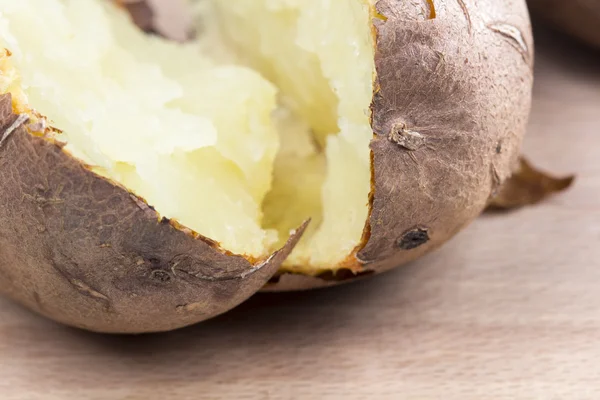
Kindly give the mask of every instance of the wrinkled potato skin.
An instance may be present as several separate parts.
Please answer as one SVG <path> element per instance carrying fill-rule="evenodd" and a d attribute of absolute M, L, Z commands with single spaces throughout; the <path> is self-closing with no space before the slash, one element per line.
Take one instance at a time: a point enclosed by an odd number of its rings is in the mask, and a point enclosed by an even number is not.
<path fill-rule="evenodd" d="M 528 2 L 533 13 L 542 17 L 552 24 L 565 32 L 600 49 L 600 0 L 529 0 Z"/>
<path fill-rule="evenodd" d="M 42 315 L 63 323 L 92 331 L 116 333 L 135 333 L 165 331 L 196 323 L 229 310 L 248 298 L 262 287 L 278 269 L 301 235 L 302 230 L 279 252 L 263 264 L 252 265 L 242 257 L 224 254 L 209 241 L 195 238 L 171 225 L 168 221 L 159 221 L 159 215 L 124 189 L 91 172 L 81 163 L 61 149 L 60 145 L 32 135 L 22 126 L 5 140 L 0 150 L 0 292 Z M 12 113 L 10 95 L 0 96 L 0 132 L 4 132 L 17 117 Z"/>
<path fill-rule="evenodd" d="M 376 20 L 376 65 L 378 90 L 372 104 L 372 125 L 375 135 L 371 145 L 374 163 L 374 192 L 370 224 L 370 235 L 364 247 L 356 254 L 354 270 L 379 273 L 416 259 L 442 245 L 480 214 L 493 194 L 518 165 L 518 158 L 530 111 L 533 79 L 533 42 L 528 11 L 524 0 L 483 0 L 477 1 L 435 0 L 435 19 L 426 0 L 380 0 L 377 4 L 378 12 L 388 20 Z M 331 281 L 296 275 L 287 275 L 265 289 L 271 291 L 306 289 L 333 285 Z M 410 150 L 389 139 L 392 128 L 402 124 L 410 131 L 419 132 L 424 138 L 415 150 Z"/>

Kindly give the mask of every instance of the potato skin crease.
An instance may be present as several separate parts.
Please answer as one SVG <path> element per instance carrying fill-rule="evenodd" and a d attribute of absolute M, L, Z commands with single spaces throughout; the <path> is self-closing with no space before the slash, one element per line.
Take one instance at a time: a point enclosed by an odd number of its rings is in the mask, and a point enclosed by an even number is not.
<path fill-rule="evenodd" d="M 243 257 L 223 253 L 213 244 L 176 228 L 123 188 L 95 174 L 62 149 L 60 145 L 29 133 L 24 125 L 4 140 L 0 150 L 0 292 L 40 314 L 62 323 L 92 331 L 114 333 L 137 333 L 167 331 L 193 324 L 227 311 L 245 300 L 261 288 L 277 270 L 300 238 L 304 228 L 299 229 L 284 248 L 265 261 L 253 265 Z M 0 132 L 4 132 L 17 117 L 12 113 L 10 94 L 0 97 Z"/>
<path fill-rule="evenodd" d="M 540 16 L 558 28 L 574 37 L 584 41 L 600 49 L 600 0 L 527 0 L 533 13 Z"/>
<path fill-rule="evenodd" d="M 374 177 L 370 221 L 370 234 L 361 250 L 356 253 L 356 270 L 379 273 L 412 261 L 439 247 L 480 215 L 490 198 L 518 166 L 519 155 L 530 112 L 533 81 L 534 47 L 528 11 L 524 0 L 481 0 L 476 2 L 462 0 L 410 1 L 380 0 L 375 4 L 380 17 L 375 19 L 376 51 L 376 89 L 371 109 L 374 135 L 372 142 Z M 336 282 L 297 275 L 286 275 L 267 287 L 270 292 L 330 286 Z M 423 11 L 433 3 L 436 12 Z"/>

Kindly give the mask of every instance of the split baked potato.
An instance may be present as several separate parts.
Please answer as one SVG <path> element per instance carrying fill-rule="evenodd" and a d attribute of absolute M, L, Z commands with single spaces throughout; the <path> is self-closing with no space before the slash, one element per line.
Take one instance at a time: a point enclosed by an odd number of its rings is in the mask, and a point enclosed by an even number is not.
<path fill-rule="evenodd" d="M 284 290 L 316 287 L 391 269 L 437 248 L 477 217 L 518 165 L 519 152 L 531 105 L 533 45 L 525 0 L 349 0 L 329 1 L 205 0 L 192 3 L 198 25 L 196 40 L 178 43 L 141 32 L 120 5 L 102 0 L 0 0 L 0 197 L 0 291 L 37 312 L 62 323 L 94 331 L 128 333 L 165 331 L 196 323 L 229 310 L 259 290 Z"/>

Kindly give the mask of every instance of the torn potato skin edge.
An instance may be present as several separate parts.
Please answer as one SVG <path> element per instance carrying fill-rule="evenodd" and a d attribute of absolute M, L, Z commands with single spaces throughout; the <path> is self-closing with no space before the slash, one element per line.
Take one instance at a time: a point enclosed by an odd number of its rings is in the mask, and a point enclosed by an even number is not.
<path fill-rule="evenodd" d="M 490 201 L 488 205 L 488 211 L 508 210 L 521 208 L 526 206 L 538 204 L 553 195 L 564 191 L 570 188 L 573 184 L 575 180 L 575 176 L 571 176 L 560 178 L 552 176 L 535 168 L 526 158 L 521 157 L 519 161 L 519 166 L 516 172 L 506 181 L 500 186 L 495 196 Z"/>
<path fill-rule="evenodd" d="M 236 254 L 224 248 L 219 242 L 205 236 L 187 227 L 175 219 L 167 218 L 160 215 L 156 208 L 149 204 L 146 199 L 134 193 L 122 184 L 102 175 L 98 175 L 103 179 L 109 181 L 112 185 L 116 186 L 129 193 L 131 198 L 143 211 L 147 211 L 157 216 L 157 222 L 170 225 L 174 228 L 185 233 L 196 240 L 201 240 L 218 251 L 225 255 L 232 256 L 241 256 L 253 264 L 262 263 L 264 259 L 245 254 Z M 68 144 L 58 139 L 58 135 L 62 134 L 62 130 L 51 126 L 47 126 L 45 131 L 41 135 L 36 132 L 33 132 L 26 127 L 29 134 L 40 137 L 59 148 L 70 157 L 78 160 L 83 168 L 93 174 L 97 174 L 98 167 L 88 164 L 82 160 L 78 159 L 64 147 Z M 25 125 L 35 117 L 35 119 L 47 119 L 43 115 L 28 109 L 31 116 L 20 125 Z M 295 231 L 304 230 L 311 220 L 307 220 Z M 11 102 L 15 118 L 11 118 L 16 121 L 19 117 L 16 113 L 16 108 L 12 101 L 11 95 Z M 0 104 L 6 96 L 10 96 L 10 93 L 5 95 L 0 95 Z M 2 135 L 0 138 L 3 141 L 9 138 Z"/>
<path fill-rule="evenodd" d="M 157 223 L 169 225 L 175 229 L 182 232 L 196 240 L 201 241 L 223 254 L 229 256 L 235 257 L 240 256 L 247 260 L 252 264 L 259 264 L 264 262 L 269 258 L 260 257 L 244 254 L 236 254 L 224 248 L 221 243 L 205 236 L 189 228 L 175 219 L 168 218 L 160 215 L 159 211 L 153 206 L 148 203 L 146 199 L 136 194 L 120 183 L 102 175 L 98 175 L 102 179 L 107 180 L 110 184 L 120 188 L 124 191 L 128 192 L 138 207 L 140 207 L 143 211 L 147 211 L 156 216 Z M 64 153 L 70 157 L 77 160 L 81 165 L 85 169 L 91 173 L 96 175 L 97 167 L 91 165 L 79 159 L 69 152 L 65 147 L 68 144 L 59 140 L 56 137 L 42 136 L 42 138 L 57 147 Z M 294 236 L 299 232 L 304 232 L 310 223 L 310 218 L 302 223 L 300 227 L 294 230 L 290 236 Z M 61 130 L 51 127 L 47 128 L 49 132 L 61 134 Z M 25 121 L 14 129 L 17 129 L 21 126 L 28 123 Z M 28 130 L 27 128 L 28 133 L 33 136 L 39 136 Z M 0 95 L 0 104 L 4 97 L 8 95 Z M 1 135 L 0 140 L 9 139 Z M 36 117 L 46 118 L 37 113 Z M 19 120 L 16 116 L 15 121 Z"/>
<path fill-rule="evenodd" d="M 92 168 L 71 155 L 53 136 L 33 135 L 26 126 L 22 125 L 12 134 L 7 136 L 0 150 L 0 205 L 0 273 L 0 293 L 40 314 L 67 325 L 96 332 L 133 334 L 168 331 L 197 323 L 230 310 L 260 290 L 277 271 L 303 234 L 308 222 L 296 230 L 282 249 L 260 260 L 233 254 L 220 248 L 216 242 L 206 239 L 176 222 L 163 218 L 143 200 L 113 181 L 95 173 Z M 0 126 L 9 127 L 16 121 L 11 94 L 0 95 Z"/>

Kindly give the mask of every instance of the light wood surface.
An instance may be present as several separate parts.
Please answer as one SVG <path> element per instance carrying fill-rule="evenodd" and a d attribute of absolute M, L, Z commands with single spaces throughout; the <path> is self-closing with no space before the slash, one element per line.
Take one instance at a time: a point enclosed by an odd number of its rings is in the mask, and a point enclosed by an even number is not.
<path fill-rule="evenodd" d="M 486 215 L 440 251 L 410 266 L 345 287 L 286 295 L 260 295 L 235 311 L 216 320 L 170 334 L 135 337 L 110 337 L 85 333 L 55 325 L 0 299 L 0 400 L 41 400 L 265 399 L 552 400 L 600 400 L 600 56 L 585 55 L 588 50 L 552 36 L 538 40 L 536 100 L 525 153 L 541 167 L 560 173 L 577 173 L 577 184 L 571 191 L 540 206 L 506 214 Z"/>

